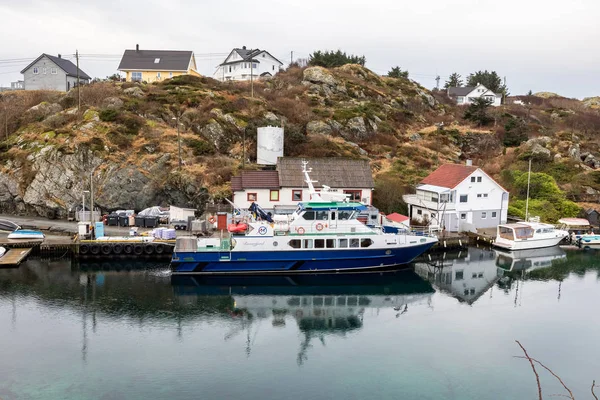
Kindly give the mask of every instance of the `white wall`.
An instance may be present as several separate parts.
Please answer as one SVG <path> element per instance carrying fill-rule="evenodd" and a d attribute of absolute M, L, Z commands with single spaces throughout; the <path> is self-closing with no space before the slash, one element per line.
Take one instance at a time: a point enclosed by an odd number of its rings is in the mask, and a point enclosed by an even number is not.
<path fill-rule="evenodd" d="M 246 62 L 242 61 L 237 52 L 234 52 L 225 62 L 236 61 L 240 62 L 230 65 L 218 66 L 213 76 L 214 79 L 225 81 L 228 80 L 250 80 L 250 74 L 252 74 L 254 79 L 259 79 L 262 73 L 267 72 L 274 76 L 279 71 L 281 64 L 265 52 L 260 53 L 253 58 L 257 60 L 256 67 L 251 70 L 250 66 L 250 62 Z M 231 72 L 228 70 L 231 66 Z"/>

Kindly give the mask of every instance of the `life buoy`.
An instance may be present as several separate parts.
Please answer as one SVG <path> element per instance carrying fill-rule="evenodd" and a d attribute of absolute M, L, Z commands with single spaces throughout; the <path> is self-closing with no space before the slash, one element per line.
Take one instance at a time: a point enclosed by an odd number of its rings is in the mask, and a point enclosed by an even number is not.
<path fill-rule="evenodd" d="M 216 220 L 214 216 L 212 216 L 209 218 L 209 222 L 213 224 L 217 221 Z"/>
<path fill-rule="evenodd" d="M 323 228 L 323 224 L 319 223 L 317 223 L 316 226 L 317 231 L 321 231 Z"/>
<path fill-rule="evenodd" d="M 305 233 L 305 229 L 303 227 L 299 227 L 297 230 L 298 234 L 302 235 L 303 234 Z"/>

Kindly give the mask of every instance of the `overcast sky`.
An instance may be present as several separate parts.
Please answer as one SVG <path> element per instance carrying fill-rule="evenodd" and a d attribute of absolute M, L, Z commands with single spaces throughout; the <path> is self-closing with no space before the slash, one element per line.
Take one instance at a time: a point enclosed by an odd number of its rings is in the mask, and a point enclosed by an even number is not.
<path fill-rule="evenodd" d="M 360 0 L 247 1 L 135 0 L 92 0 L 80 1 L 0 0 L 0 82 L 4 87 L 21 78 L 19 71 L 43 52 L 71 57 L 77 48 L 82 55 L 80 68 L 93 77 L 104 77 L 116 72 L 123 50 L 129 48 L 164 49 L 194 50 L 200 73 L 211 75 L 215 67 L 233 47 L 263 48 L 287 64 L 292 50 L 295 57 L 306 57 L 315 49 L 341 49 L 350 53 L 367 56 L 367 67 L 383 75 L 393 66 L 398 65 L 410 72 L 411 77 L 430 89 L 434 87 L 436 73 L 444 79 L 454 71 L 464 76 L 476 70 L 494 70 L 506 78 L 511 94 L 522 94 L 530 90 L 556 92 L 564 96 L 581 98 L 600 95 L 600 0 L 414 0 Z"/>

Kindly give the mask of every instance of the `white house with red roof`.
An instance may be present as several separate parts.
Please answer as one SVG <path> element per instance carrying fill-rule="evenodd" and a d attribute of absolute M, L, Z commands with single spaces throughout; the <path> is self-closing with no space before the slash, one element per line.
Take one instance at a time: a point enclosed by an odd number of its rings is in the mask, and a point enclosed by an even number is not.
<path fill-rule="evenodd" d="M 402 196 L 408 206 L 410 218 L 420 221 L 429 221 L 431 226 L 438 226 L 451 232 L 470 231 L 485 228 L 493 228 L 507 221 L 509 193 L 480 168 L 472 165 L 468 160 L 466 165 L 452 164 L 443 165 L 422 180 L 416 188 L 416 194 Z"/>
<path fill-rule="evenodd" d="M 400 228 L 410 228 L 410 218 L 407 216 L 397 213 L 392 213 L 386 216 L 386 218 L 390 221 L 391 221 L 392 226 L 394 226 Z"/>

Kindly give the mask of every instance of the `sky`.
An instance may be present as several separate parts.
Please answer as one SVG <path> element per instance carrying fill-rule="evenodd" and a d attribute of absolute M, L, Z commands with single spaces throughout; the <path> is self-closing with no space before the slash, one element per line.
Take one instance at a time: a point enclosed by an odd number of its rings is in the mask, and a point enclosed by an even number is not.
<path fill-rule="evenodd" d="M 414 0 L 349 0 L 257 1 L 128 0 L 60 0 L 0 0 L 0 85 L 5 86 L 23 77 L 19 72 L 43 52 L 73 59 L 75 51 L 79 50 L 81 69 L 93 77 L 105 77 L 116 72 L 123 51 L 139 44 L 142 49 L 191 50 L 195 52 L 199 73 L 211 76 L 215 68 L 234 47 L 264 48 L 287 65 L 293 52 L 293 58 L 306 58 L 315 50 L 340 50 L 367 57 L 366 66 L 378 74 L 386 74 L 394 65 L 409 71 L 410 77 L 430 89 L 436 86 L 435 76 L 441 75 L 440 87 L 451 73 L 457 72 L 464 77 L 478 70 L 494 70 L 506 80 L 510 93 L 515 95 L 548 90 L 567 97 L 581 98 L 600 95 L 600 0 Z"/>

